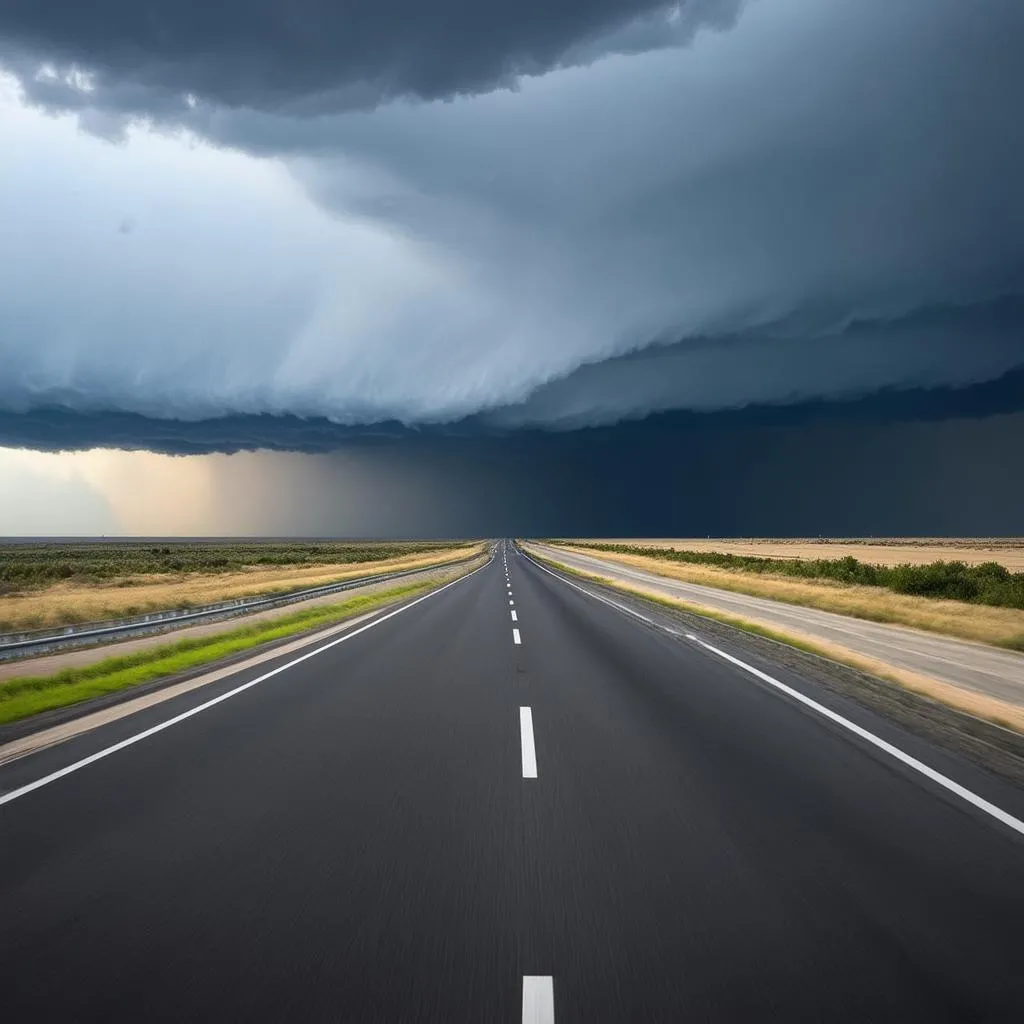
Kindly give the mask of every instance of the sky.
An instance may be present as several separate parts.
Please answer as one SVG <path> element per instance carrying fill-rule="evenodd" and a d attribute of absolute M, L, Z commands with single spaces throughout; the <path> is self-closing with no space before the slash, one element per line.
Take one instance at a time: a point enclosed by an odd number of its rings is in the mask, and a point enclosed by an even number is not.
<path fill-rule="evenodd" d="M 1017 0 L 692 0 L 674 5 L 643 0 L 436 0 L 435 4 L 316 0 L 11 1 L 0 16 L 0 534 L 605 535 L 1024 534 L 1024 117 L 1024 6 Z"/>

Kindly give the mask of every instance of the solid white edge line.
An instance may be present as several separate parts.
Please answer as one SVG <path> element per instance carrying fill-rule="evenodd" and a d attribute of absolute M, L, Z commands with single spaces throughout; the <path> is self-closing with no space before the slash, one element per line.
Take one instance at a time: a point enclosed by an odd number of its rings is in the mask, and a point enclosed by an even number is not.
<path fill-rule="evenodd" d="M 693 634 L 687 633 L 686 638 L 745 671 L 861 738 L 936 784 L 1020 834 L 1024 836 L 1024 822 L 934 769 L 855 723 L 760 670 L 702 640 Z M 622 605 L 591 593 L 548 569 L 527 555 L 536 566 L 555 578 L 588 596 L 650 623 L 650 619 Z"/>
<path fill-rule="evenodd" d="M 522 1024 L 554 1024 L 553 976 L 523 976 Z"/>
<path fill-rule="evenodd" d="M 651 625 L 655 625 L 653 620 L 639 612 L 603 596 L 595 594 L 557 574 L 527 555 L 526 557 L 538 568 L 552 576 L 556 579 L 587 596 Z"/>
<path fill-rule="evenodd" d="M 517 612 L 515 609 L 512 609 L 510 614 L 513 622 L 517 622 L 518 621 Z"/>
<path fill-rule="evenodd" d="M 775 678 L 691 634 L 685 634 L 688 639 L 782 692 L 873 745 L 975 807 L 983 811 L 1024 836 L 1024 822 L 979 796 L 890 743 Z"/>
<path fill-rule="evenodd" d="M 192 717 L 237 695 L 386 621 L 453 586 L 466 580 L 490 563 L 486 563 L 477 569 L 430 592 L 368 623 L 251 680 L 193 708 L 34 781 L 0 796 L 0 807 L 34 791 Z"/>
<path fill-rule="evenodd" d="M 521 637 L 520 632 L 518 628 L 513 628 L 513 638 L 514 644 L 519 645 L 521 644 Z"/>
<path fill-rule="evenodd" d="M 529 706 L 520 706 L 520 722 L 522 773 L 522 778 L 534 779 L 538 778 L 532 711 Z"/>

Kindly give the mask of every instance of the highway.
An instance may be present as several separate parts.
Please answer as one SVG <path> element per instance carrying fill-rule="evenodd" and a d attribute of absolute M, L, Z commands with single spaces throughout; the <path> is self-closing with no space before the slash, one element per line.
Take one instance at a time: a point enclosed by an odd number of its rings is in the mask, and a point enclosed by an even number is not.
<path fill-rule="evenodd" d="M 544 570 L 504 541 L 484 568 L 307 650 L 242 672 L 0 767 L 0 1003 L 5 1021 L 555 1021 L 1020 1021 L 1024 1010 L 1024 794 L 771 662 L 657 627 Z"/>

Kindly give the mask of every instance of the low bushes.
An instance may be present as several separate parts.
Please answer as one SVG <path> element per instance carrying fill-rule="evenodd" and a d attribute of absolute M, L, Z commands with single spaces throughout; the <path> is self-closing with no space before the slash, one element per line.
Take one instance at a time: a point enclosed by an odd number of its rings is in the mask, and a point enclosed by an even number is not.
<path fill-rule="evenodd" d="M 43 542 L 0 545 L 0 592 L 46 586 L 59 582 L 73 580 L 85 583 L 102 583 L 125 578 L 193 573 L 221 573 L 256 567 L 279 567 L 378 561 L 454 547 L 453 542 L 396 542 L 270 541 L 215 542 L 191 541 L 156 544 L 136 541 L 75 543 Z"/>

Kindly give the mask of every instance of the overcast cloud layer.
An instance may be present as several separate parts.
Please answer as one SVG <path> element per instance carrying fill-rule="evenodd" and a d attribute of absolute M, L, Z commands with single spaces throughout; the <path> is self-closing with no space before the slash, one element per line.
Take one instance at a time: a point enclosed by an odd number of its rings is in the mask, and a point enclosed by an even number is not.
<path fill-rule="evenodd" d="M 833 0 L 705 0 L 677 6 L 640 2 L 491 4 L 407 5 L 300 3 L 24 3 L 0 7 L 0 111 L 5 141 L 0 151 L 0 408 L 11 437 L 17 417 L 104 415 L 193 422 L 261 416 L 322 418 L 341 425 L 472 423 L 497 430 L 606 424 L 655 412 L 845 399 L 889 388 L 969 387 L 1024 365 L 1024 65 L 1024 6 L 1016 0 Z"/>
<path fill-rule="evenodd" d="M 688 41 L 700 25 L 728 26 L 734 19 L 743 0 L 557 0 L 436 0 L 428 4 L 412 0 L 338 2 L 333 0 L 97 0 L 84 4 L 71 0 L 12 0 L 4 6 L 2 25 L 11 63 L 25 76 L 27 91 L 45 102 L 59 100 L 62 81 L 88 82 L 96 103 L 142 114 L 173 107 L 190 97 L 222 105 L 270 110 L 288 108 L 295 114 L 374 104 L 403 96 L 437 99 L 514 85 L 518 77 L 591 61 L 607 53 L 638 52 Z M 40 64 L 53 71 L 37 77 Z"/>

